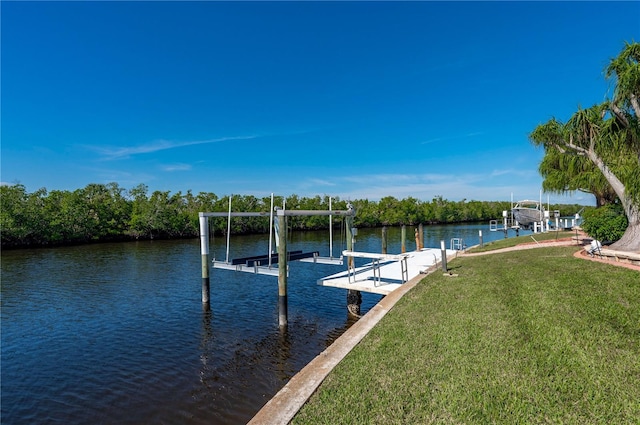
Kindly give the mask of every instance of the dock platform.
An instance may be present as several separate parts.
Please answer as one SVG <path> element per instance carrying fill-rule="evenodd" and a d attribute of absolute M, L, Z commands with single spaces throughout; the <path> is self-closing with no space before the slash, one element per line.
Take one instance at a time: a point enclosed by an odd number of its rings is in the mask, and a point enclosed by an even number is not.
<path fill-rule="evenodd" d="M 408 281 L 422 273 L 426 273 L 429 268 L 441 263 L 441 249 L 427 248 L 422 250 L 398 254 L 382 254 L 347 251 L 342 252 L 344 257 L 365 258 L 372 259 L 370 263 L 322 278 L 317 281 L 317 285 L 369 292 L 383 295 L 387 295 Z M 454 250 L 446 250 L 447 259 L 454 258 L 458 252 Z"/>

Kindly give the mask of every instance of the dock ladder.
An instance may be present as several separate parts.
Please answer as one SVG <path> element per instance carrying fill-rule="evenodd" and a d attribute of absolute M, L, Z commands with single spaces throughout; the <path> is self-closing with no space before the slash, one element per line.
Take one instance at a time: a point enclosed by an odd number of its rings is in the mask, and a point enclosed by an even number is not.
<path fill-rule="evenodd" d="M 465 249 L 466 247 L 462 238 L 452 238 L 450 241 L 450 249 L 453 250 L 460 251 Z"/>

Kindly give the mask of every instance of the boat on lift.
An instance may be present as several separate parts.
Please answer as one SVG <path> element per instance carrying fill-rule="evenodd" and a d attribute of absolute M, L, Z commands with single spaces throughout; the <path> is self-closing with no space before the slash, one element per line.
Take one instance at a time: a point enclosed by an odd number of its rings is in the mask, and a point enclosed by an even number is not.
<path fill-rule="evenodd" d="M 544 221 L 544 207 L 541 202 L 533 200 L 524 200 L 516 202 L 516 206 L 512 208 L 513 217 L 518 223 L 520 227 L 526 230 L 532 227 L 534 223 L 539 223 Z"/>

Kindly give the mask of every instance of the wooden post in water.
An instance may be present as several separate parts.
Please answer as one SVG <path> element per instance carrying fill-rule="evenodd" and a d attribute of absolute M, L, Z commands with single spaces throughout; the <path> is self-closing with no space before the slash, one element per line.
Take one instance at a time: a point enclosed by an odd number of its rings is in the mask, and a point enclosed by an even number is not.
<path fill-rule="evenodd" d="M 383 226 L 382 231 L 382 254 L 387 254 L 387 230 L 386 226 Z"/>
<path fill-rule="evenodd" d="M 401 230 L 401 253 L 406 253 L 406 226 L 404 225 L 402 225 Z"/>
<path fill-rule="evenodd" d="M 416 251 L 419 251 L 420 249 L 419 233 L 417 228 L 415 228 L 414 235 L 415 240 L 416 244 Z"/>
<path fill-rule="evenodd" d="M 202 288 L 202 300 L 204 310 L 209 310 L 210 306 L 210 288 L 209 265 L 209 235 L 208 218 L 201 213 L 200 212 L 199 219 L 200 229 L 201 251 Z"/>
<path fill-rule="evenodd" d="M 419 240 L 419 250 L 423 249 L 424 247 L 424 236 L 423 225 L 424 224 L 420 223 L 418 228 Z"/>
<path fill-rule="evenodd" d="M 278 237 L 279 241 L 278 246 L 278 295 L 279 327 L 285 327 L 288 325 L 287 280 L 287 270 L 288 266 L 287 259 L 287 221 L 283 210 L 278 210 L 278 222 L 279 228 Z"/>
<path fill-rule="evenodd" d="M 355 316 L 360 316 L 362 299 L 360 291 L 349 289 L 347 293 L 347 308 L 349 313 Z M 346 236 L 346 242 L 347 250 L 351 252 L 354 248 L 353 216 L 345 216 Z M 354 257 L 347 257 L 347 268 L 350 269 L 354 267 Z"/>

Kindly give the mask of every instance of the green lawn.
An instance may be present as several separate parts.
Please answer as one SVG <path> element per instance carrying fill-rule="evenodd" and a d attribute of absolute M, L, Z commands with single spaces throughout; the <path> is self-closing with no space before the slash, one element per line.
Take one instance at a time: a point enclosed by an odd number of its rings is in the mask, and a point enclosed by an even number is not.
<path fill-rule="evenodd" d="M 472 253 L 477 252 L 483 252 L 516 246 L 517 245 L 525 243 L 532 243 L 544 241 L 550 241 L 575 237 L 577 233 L 569 231 L 560 231 L 556 232 L 539 233 L 530 235 L 526 235 L 493 241 L 488 243 L 483 244 L 482 249 L 478 246 L 469 249 L 466 251 Z"/>
<path fill-rule="evenodd" d="M 640 274 L 635 271 L 573 258 L 574 247 L 559 247 L 455 259 L 448 265 L 459 277 L 445 277 L 440 271 L 429 275 L 402 299 L 346 358 L 335 369 L 294 419 L 293 424 L 524 424 L 534 423 L 593 424 L 640 424 Z"/>

